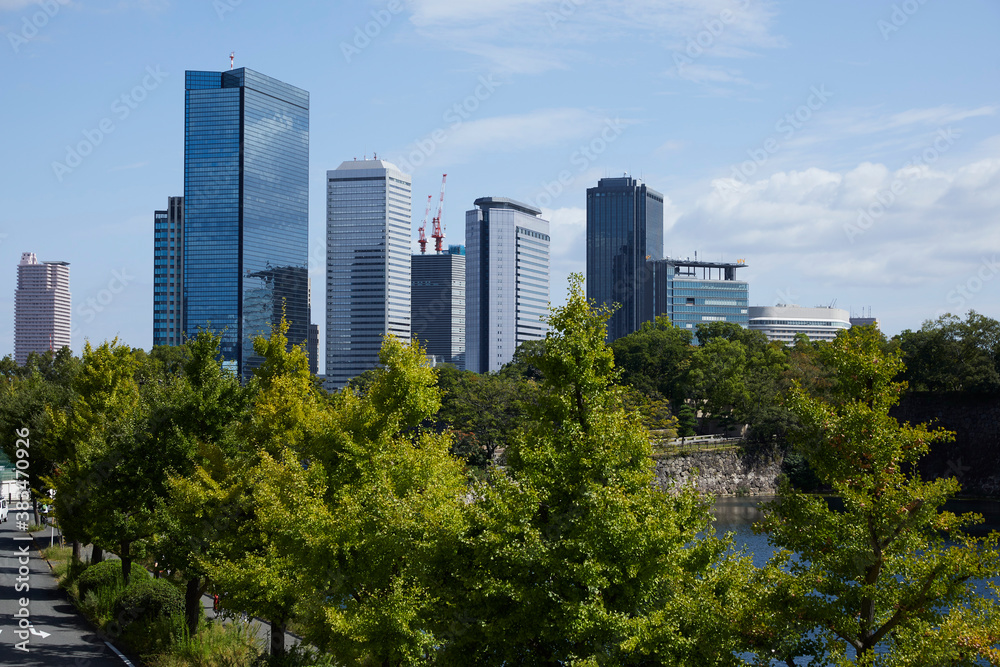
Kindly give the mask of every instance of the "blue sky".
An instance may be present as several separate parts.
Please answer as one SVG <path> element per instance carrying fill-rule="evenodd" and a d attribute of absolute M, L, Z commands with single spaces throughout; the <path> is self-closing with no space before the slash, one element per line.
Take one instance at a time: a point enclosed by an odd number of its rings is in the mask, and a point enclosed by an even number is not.
<path fill-rule="evenodd" d="M 890 335 L 946 312 L 976 311 L 1000 319 L 1000 123 L 1000 4 L 990 0 L 771 2 L 759 0 L 402 0 L 266 3 L 255 0 L 120 0 L 0 0 L 0 119 L 4 128 L 0 183 L 0 268 L 0 354 L 13 349 L 13 297 L 19 253 L 32 250 L 43 260 L 70 261 L 74 309 L 74 348 L 117 335 L 134 347 L 151 345 L 152 219 L 170 195 L 182 195 L 184 70 L 226 70 L 232 50 L 237 63 L 311 91 L 311 246 L 314 319 L 322 328 L 325 218 L 323 177 L 341 161 L 374 153 L 413 171 L 414 238 L 428 194 L 438 195 L 442 173 L 449 173 L 444 215 L 449 243 L 463 242 L 465 212 L 479 196 L 506 196 L 537 204 L 553 224 L 553 303 L 564 302 L 568 272 L 584 270 L 585 190 L 602 177 L 631 173 L 665 194 L 665 252 L 672 256 L 746 261 L 752 304 L 830 305 L 859 311 L 869 308 Z M 82 143 L 88 155 L 67 155 Z"/>

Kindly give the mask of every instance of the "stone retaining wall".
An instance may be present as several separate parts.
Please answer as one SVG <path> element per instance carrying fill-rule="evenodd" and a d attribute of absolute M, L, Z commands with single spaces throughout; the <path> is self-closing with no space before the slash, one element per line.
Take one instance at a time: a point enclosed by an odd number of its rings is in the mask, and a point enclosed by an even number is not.
<path fill-rule="evenodd" d="M 777 480 L 781 471 L 782 457 L 769 455 L 749 455 L 737 450 L 724 450 L 686 453 L 674 455 L 658 455 L 654 457 L 656 469 L 656 482 L 662 488 L 666 489 L 678 484 L 683 485 L 694 479 L 699 492 L 723 496 L 748 495 L 773 495 L 777 489 Z"/>

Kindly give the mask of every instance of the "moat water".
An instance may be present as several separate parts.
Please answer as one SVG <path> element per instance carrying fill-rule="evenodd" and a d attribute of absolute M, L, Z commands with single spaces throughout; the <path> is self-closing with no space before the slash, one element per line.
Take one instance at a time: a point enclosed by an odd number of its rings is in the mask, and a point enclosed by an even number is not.
<path fill-rule="evenodd" d="M 735 549 L 745 549 L 757 567 L 763 566 L 775 552 L 775 548 L 769 543 L 767 535 L 755 535 L 752 529 L 753 523 L 764 517 L 760 505 L 774 498 L 770 496 L 757 496 L 755 497 L 721 497 L 716 500 L 713 512 L 715 519 L 714 526 L 717 534 L 733 533 Z M 946 504 L 945 509 L 957 513 L 973 512 L 983 516 L 984 521 L 968 533 L 983 536 L 994 530 L 1000 531 L 1000 500 L 984 499 L 956 499 Z M 979 581 L 974 584 L 985 595 L 995 597 L 984 581 Z M 809 661 L 805 658 L 795 661 L 799 665 L 807 665 Z M 1000 584 L 997 579 L 993 583 Z"/>

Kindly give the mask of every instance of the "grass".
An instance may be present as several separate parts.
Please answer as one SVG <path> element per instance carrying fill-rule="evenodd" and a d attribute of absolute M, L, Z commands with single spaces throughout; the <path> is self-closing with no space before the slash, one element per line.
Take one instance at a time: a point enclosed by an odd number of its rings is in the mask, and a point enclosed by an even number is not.
<path fill-rule="evenodd" d="M 88 593 L 85 599 L 79 600 L 76 578 L 87 564 L 72 565 L 72 547 L 55 545 L 42 551 L 42 555 L 50 562 L 61 587 L 66 589 L 74 603 L 93 624 L 131 648 L 149 667 L 259 667 L 273 664 L 279 667 L 299 667 L 307 665 L 335 665 L 330 660 L 315 655 L 315 651 L 304 647 L 295 647 L 284 660 L 276 661 L 267 657 L 267 647 L 248 625 L 241 623 L 222 624 L 215 622 L 203 621 L 195 635 L 191 636 L 182 617 L 176 616 L 158 619 L 152 622 L 135 622 L 122 629 L 115 617 L 116 603 L 125 589 L 121 584 L 111 587 L 103 587 Z"/>
<path fill-rule="evenodd" d="M 34 532 L 38 532 L 43 530 L 47 528 L 47 526 L 43 524 L 30 524 L 26 529 L 28 533 Z"/>
<path fill-rule="evenodd" d="M 55 546 L 41 550 L 42 556 L 51 564 L 54 574 L 59 582 L 61 583 L 69 572 L 72 554 L 72 548 L 68 546 L 53 545 Z"/>
<path fill-rule="evenodd" d="M 238 623 L 225 626 L 219 623 L 206 623 L 194 637 L 183 631 L 168 651 L 151 657 L 147 661 L 150 667 L 251 667 L 258 663 L 258 658 L 265 649 L 263 641 L 255 636 L 248 626 Z"/>

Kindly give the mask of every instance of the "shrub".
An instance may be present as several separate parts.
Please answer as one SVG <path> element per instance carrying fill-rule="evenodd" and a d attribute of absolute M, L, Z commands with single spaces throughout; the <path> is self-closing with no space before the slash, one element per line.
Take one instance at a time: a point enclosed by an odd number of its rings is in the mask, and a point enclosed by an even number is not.
<path fill-rule="evenodd" d="M 122 563 L 118 560 L 107 560 L 90 566 L 79 575 L 76 580 L 80 599 L 85 600 L 89 591 L 95 591 L 101 588 L 115 588 L 124 586 L 122 574 Z M 132 582 L 151 579 L 149 573 L 143 568 L 133 563 L 130 572 Z"/>
<path fill-rule="evenodd" d="M 183 616 L 184 608 L 184 599 L 182 594 L 175 586 L 163 579 L 141 579 L 131 583 L 120 596 L 115 606 L 115 617 L 123 629 L 136 620 L 151 621 L 164 617 L 175 615 Z"/>

